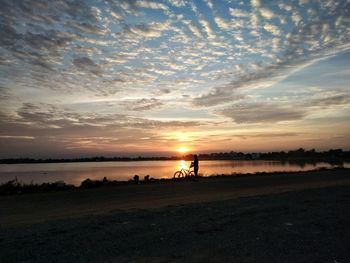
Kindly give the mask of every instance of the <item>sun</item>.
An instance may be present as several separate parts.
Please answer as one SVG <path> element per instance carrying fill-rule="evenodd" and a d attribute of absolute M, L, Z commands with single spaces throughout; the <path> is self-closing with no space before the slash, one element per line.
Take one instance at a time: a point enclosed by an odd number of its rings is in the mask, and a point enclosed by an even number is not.
<path fill-rule="evenodd" d="M 180 147 L 182 148 L 178 148 L 177 151 L 181 153 L 186 153 L 190 150 L 189 149 L 185 147 Z"/>

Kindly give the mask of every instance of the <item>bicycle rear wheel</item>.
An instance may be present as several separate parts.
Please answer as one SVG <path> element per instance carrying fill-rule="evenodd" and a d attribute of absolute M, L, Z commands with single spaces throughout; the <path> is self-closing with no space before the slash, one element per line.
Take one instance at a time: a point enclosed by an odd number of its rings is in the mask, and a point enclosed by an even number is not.
<path fill-rule="evenodd" d="M 180 178 L 184 177 L 184 175 L 182 171 L 178 171 L 174 173 L 174 177 L 172 178 Z"/>

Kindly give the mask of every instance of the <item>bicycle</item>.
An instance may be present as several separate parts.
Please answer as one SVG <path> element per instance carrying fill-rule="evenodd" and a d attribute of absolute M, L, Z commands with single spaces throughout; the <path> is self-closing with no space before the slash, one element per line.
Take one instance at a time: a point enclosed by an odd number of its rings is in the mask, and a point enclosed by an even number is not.
<path fill-rule="evenodd" d="M 178 178 L 193 177 L 195 175 L 193 170 L 189 169 L 181 168 L 181 170 L 177 171 L 174 173 L 174 178 L 173 176 L 174 180 L 176 178 Z"/>

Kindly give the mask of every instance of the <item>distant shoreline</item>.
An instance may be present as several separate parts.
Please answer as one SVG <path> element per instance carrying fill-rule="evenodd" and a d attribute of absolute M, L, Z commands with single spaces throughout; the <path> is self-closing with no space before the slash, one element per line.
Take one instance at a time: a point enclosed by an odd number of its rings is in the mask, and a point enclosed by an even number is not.
<path fill-rule="evenodd" d="M 211 160 L 215 161 L 222 160 L 263 160 L 287 162 L 302 163 L 311 163 L 322 162 L 335 163 L 350 162 L 350 151 L 345 151 L 341 149 L 333 149 L 326 151 L 318 152 L 313 149 L 311 150 L 305 150 L 301 148 L 300 149 L 284 152 L 285 151 L 275 152 L 251 153 L 233 152 L 235 151 L 204 154 L 198 154 L 200 160 Z M 154 161 L 189 160 L 193 160 L 193 154 L 186 154 L 188 155 L 165 157 L 160 156 L 152 157 L 145 157 L 141 156 L 135 157 L 108 157 L 100 156 L 81 158 L 26 158 L 8 158 L 0 159 L 0 164 L 10 164 L 33 163 L 64 163 L 87 162 L 117 162 L 140 161 Z"/>
<path fill-rule="evenodd" d="M 152 159 L 146 158 L 140 159 L 129 159 L 107 160 L 45 160 L 23 161 L 12 161 L 0 160 L 0 164 L 43 164 L 66 163 L 83 163 L 94 162 L 98 163 L 109 162 L 135 162 L 158 161 L 181 161 L 179 160 L 192 161 L 188 158 L 172 158 L 164 159 L 150 158 Z M 265 159 L 201 159 L 201 161 L 267 161 L 286 162 L 296 164 L 310 164 L 323 162 L 333 164 L 340 164 L 350 162 L 350 159 L 339 160 L 329 159 L 330 160 L 324 159 L 269 159 L 263 158 Z"/>

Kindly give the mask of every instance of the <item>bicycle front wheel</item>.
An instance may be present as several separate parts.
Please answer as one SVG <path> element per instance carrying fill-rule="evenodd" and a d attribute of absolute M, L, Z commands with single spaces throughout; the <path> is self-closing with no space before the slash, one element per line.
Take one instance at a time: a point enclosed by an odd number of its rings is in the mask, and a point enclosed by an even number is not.
<path fill-rule="evenodd" d="M 182 171 L 178 171 L 174 173 L 174 177 L 172 178 L 180 178 L 184 177 L 184 173 L 183 175 Z"/>
<path fill-rule="evenodd" d="M 194 171 L 191 170 L 190 172 L 189 170 L 188 177 L 192 177 L 195 176 Z"/>

